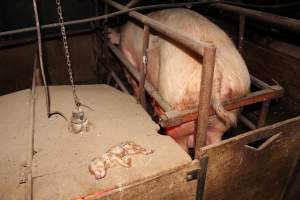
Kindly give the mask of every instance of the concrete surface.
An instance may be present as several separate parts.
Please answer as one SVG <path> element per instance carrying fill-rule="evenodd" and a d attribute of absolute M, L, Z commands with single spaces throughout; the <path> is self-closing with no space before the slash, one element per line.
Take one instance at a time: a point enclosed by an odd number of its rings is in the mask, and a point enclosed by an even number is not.
<path fill-rule="evenodd" d="M 33 161 L 33 197 L 38 200 L 49 199 L 72 199 L 110 188 L 121 187 L 137 181 L 156 176 L 163 172 L 175 169 L 190 162 L 190 158 L 170 137 L 157 134 L 158 127 L 141 107 L 137 104 L 133 97 L 124 94 L 119 91 L 105 85 L 87 85 L 78 87 L 78 95 L 82 102 L 92 107 L 94 112 L 84 108 L 91 123 L 91 131 L 83 135 L 76 135 L 68 131 L 68 123 L 61 117 L 55 116 L 50 119 L 46 117 L 45 97 L 42 88 L 37 88 L 34 147 L 36 152 Z M 27 136 L 23 130 L 28 126 L 27 119 L 28 113 L 29 89 L 0 97 L 0 109 L 2 113 L 0 117 L 1 143 L 1 158 L 0 178 L 0 193 L 4 199 L 23 199 L 24 189 L 24 184 L 18 184 L 18 175 L 21 167 L 25 160 L 27 146 L 24 142 Z M 132 167 L 128 169 L 120 166 L 109 169 L 106 178 L 96 181 L 87 168 L 91 159 L 102 154 L 110 147 L 126 140 L 131 140 L 146 148 L 153 149 L 156 153 L 149 155 L 140 155 L 132 156 Z M 50 87 L 52 110 L 57 110 L 63 113 L 69 119 L 73 108 L 72 90 L 70 86 L 54 86 Z M 14 198 L 8 198 L 8 193 L 12 193 Z"/>

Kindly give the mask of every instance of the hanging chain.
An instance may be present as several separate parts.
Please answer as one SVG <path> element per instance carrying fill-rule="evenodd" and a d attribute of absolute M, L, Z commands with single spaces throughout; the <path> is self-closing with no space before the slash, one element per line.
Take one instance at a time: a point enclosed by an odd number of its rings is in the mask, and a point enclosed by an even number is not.
<path fill-rule="evenodd" d="M 70 54 L 67 40 L 66 31 L 62 12 L 62 8 L 60 0 L 56 0 L 57 8 L 57 12 L 59 16 L 59 22 L 60 24 L 62 37 L 64 49 L 65 49 L 65 54 L 66 62 L 68 67 L 68 71 L 71 85 L 72 85 L 73 95 L 74 101 L 76 106 L 79 107 L 82 105 L 76 93 L 76 88 L 74 83 L 72 67 L 70 56 Z"/>

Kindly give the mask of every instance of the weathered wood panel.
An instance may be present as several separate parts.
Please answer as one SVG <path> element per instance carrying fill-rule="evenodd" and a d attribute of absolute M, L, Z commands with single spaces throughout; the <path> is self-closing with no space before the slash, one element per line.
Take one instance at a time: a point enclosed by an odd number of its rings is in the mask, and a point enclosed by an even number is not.
<path fill-rule="evenodd" d="M 290 56 L 275 51 L 253 43 L 245 41 L 244 44 L 243 55 L 247 63 L 250 73 L 261 79 L 266 82 L 270 83 L 274 83 L 274 79 L 281 85 L 285 88 L 285 94 L 290 97 L 295 101 L 300 102 L 300 83 L 299 79 L 300 75 L 300 60 Z"/>
<path fill-rule="evenodd" d="M 180 199 L 189 200 L 194 200 L 196 193 L 197 180 L 187 182 L 186 177 L 187 177 L 187 173 L 191 171 L 199 168 L 199 162 L 195 160 L 189 164 L 182 168 L 176 171 L 169 173 L 165 173 L 161 175 L 148 180 L 144 180 L 143 182 L 135 183 L 126 187 L 120 189 L 116 191 L 101 198 L 96 198 L 94 199 L 109 200 L 119 199 L 126 200 L 143 200 L 147 199 L 156 200 L 162 200 L 160 199 L 167 200 L 175 199 L 182 200 Z"/>
<path fill-rule="evenodd" d="M 300 117 L 298 117 L 260 129 L 223 141 L 219 144 L 207 146 L 203 148 L 203 153 L 209 156 L 208 168 L 205 191 L 205 199 L 208 200 L 233 200 L 237 199 L 250 200 L 271 200 L 280 199 L 284 191 L 292 170 L 294 170 L 295 163 L 300 151 Z M 264 138 L 269 138 L 262 144 L 256 148 L 247 145 Z"/>

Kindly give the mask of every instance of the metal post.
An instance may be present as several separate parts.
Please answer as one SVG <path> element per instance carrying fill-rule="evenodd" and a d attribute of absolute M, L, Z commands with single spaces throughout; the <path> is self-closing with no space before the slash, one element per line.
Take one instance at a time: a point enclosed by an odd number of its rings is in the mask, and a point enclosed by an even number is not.
<path fill-rule="evenodd" d="M 109 69 L 109 60 L 108 53 L 109 55 L 108 50 L 108 18 L 105 18 L 103 24 L 104 28 L 103 35 L 103 47 L 102 49 L 104 62 L 105 68 Z M 109 71 L 108 77 L 107 80 L 107 84 L 109 84 L 112 77 L 112 71 Z M 105 15 L 109 14 L 108 13 L 108 5 L 106 2 L 104 6 Z"/>
<path fill-rule="evenodd" d="M 137 71 L 135 67 L 132 66 L 132 65 L 127 59 L 120 51 L 119 49 L 112 44 L 108 42 L 108 46 L 110 49 L 114 54 L 124 65 L 128 71 L 133 77 L 136 81 L 139 81 L 141 79 L 140 76 L 139 72 Z M 145 80 L 145 88 L 148 93 L 154 100 L 158 102 L 161 107 L 164 111 L 168 111 L 172 110 L 172 107 L 161 97 L 159 93 L 149 81 Z"/>
<path fill-rule="evenodd" d="M 245 23 L 245 17 L 244 15 L 240 15 L 239 18 L 239 37 L 238 48 L 240 53 L 242 53 L 244 39 Z"/>
<path fill-rule="evenodd" d="M 201 154 L 201 147 L 203 147 L 206 143 L 206 135 L 208 123 L 209 112 L 210 106 L 210 102 L 212 90 L 213 77 L 214 71 L 215 60 L 216 48 L 212 47 L 214 48 L 204 48 L 203 63 L 200 86 L 199 99 L 197 127 L 197 131 L 195 137 L 195 159 L 196 159 L 200 160 Z"/>
<path fill-rule="evenodd" d="M 50 109 L 50 100 L 48 88 L 46 78 L 44 69 L 43 56 L 41 40 L 41 34 L 39 20 L 38 12 L 37 7 L 36 0 L 33 0 L 34 13 L 35 17 L 36 28 L 37 32 L 38 44 L 38 51 L 40 67 L 41 72 L 44 86 L 45 94 L 46 98 L 47 116 L 49 117 L 51 116 Z"/>
<path fill-rule="evenodd" d="M 206 178 L 208 163 L 208 156 L 204 156 L 199 160 L 200 164 L 200 169 L 198 175 L 197 185 L 196 200 L 202 200 L 204 199 L 204 195 L 205 189 Z"/>
<path fill-rule="evenodd" d="M 138 92 L 138 100 L 141 104 L 146 110 L 146 105 L 145 92 L 144 88 L 146 76 L 147 68 L 147 51 L 146 53 L 149 43 L 149 26 L 145 25 L 144 26 L 144 31 L 142 48 L 142 52 L 140 64 L 139 68 L 140 72 L 140 76 Z"/>
<path fill-rule="evenodd" d="M 269 110 L 270 100 L 268 101 L 264 101 L 262 104 L 262 106 L 260 112 L 259 119 L 257 124 L 257 128 L 263 127 L 265 124 L 265 123 L 267 116 Z"/>
<path fill-rule="evenodd" d="M 243 115 L 241 115 L 237 118 L 243 123 L 245 124 L 243 125 L 245 125 L 251 130 L 253 130 L 257 129 L 256 125 Z"/>
<path fill-rule="evenodd" d="M 32 172 L 32 164 L 34 148 L 34 134 L 35 114 L 35 105 L 36 85 L 36 79 L 38 71 L 37 67 L 38 65 L 38 53 L 36 53 L 34 61 L 33 75 L 30 99 L 30 114 L 29 123 L 30 125 L 28 139 L 27 155 L 26 168 L 26 178 L 25 195 L 25 199 L 28 200 L 32 200 L 33 196 L 33 191 Z"/>

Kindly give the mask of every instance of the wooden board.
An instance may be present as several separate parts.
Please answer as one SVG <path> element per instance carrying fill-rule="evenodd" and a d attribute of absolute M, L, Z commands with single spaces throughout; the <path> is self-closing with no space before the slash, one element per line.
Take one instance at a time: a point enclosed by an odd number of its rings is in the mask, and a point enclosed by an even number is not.
<path fill-rule="evenodd" d="M 25 189 L 25 184 L 20 184 L 19 182 L 22 176 L 22 172 L 25 172 L 26 158 L 26 152 L 28 147 L 27 143 L 28 139 L 27 136 L 30 132 L 30 113 L 29 104 L 30 94 L 30 90 L 24 90 L 22 91 L 2 96 L 0 96 L 0 113 L 1 111 L 0 120 L 0 199 L 9 199 L 20 200 L 24 199 Z"/>
<path fill-rule="evenodd" d="M 215 145 L 211 145 L 203 148 L 203 153 L 209 156 L 208 167 L 205 190 L 205 200 L 241 200 L 273 200 L 280 199 L 286 188 L 289 178 L 295 167 L 300 150 L 300 117 L 292 119 L 269 126 L 264 128 L 249 132 L 227 140 Z M 253 142 L 267 137 L 271 137 L 266 141 L 258 149 L 247 145 Z"/>
<path fill-rule="evenodd" d="M 300 89 L 300 83 L 299 79 L 300 75 L 300 60 L 265 47 L 246 41 L 244 43 L 243 54 L 247 63 L 250 73 L 254 75 L 267 83 L 274 84 L 274 80 L 278 82 L 285 90 L 285 94 L 297 102 L 300 102 L 300 95 L 299 97 Z"/>
<path fill-rule="evenodd" d="M 165 174 L 174 173 L 191 162 L 191 158 L 168 136 L 164 136 L 157 133 L 159 129 L 158 125 L 153 122 L 150 117 L 136 101 L 134 98 L 106 85 L 86 85 L 84 86 L 77 86 L 78 95 L 81 101 L 91 107 L 94 111 L 84 108 L 89 120 L 92 124 L 90 132 L 82 135 L 70 133 L 63 118 L 55 116 L 49 120 L 46 116 L 46 111 L 44 93 L 41 87 L 37 89 L 35 123 L 35 140 L 34 148 L 37 153 L 34 155 L 33 170 L 33 175 L 34 179 L 33 184 L 33 193 L 34 199 L 42 200 L 45 199 L 53 199 L 57 200 L 72 199 L 108 189 L 118 188 L 119 190 L 141 182 L 162 176 Z M 152 149 L 156 152 L 150 155 L 138 155 L 132 156 L 132 167 L 130 168 L 119 166 L 109 169 L 105 179 L 95 180 L 88 170 L 88 165 L 93 157 L 100 156 L 113 146 L 127 140 L 132 141 L 148 149 Z M 54 86 L 50 88 L 52 104 L 52 109 L 60 111 L 69 119 L 73 108 L 72 90 L 70 86 Z"/>
<path fill-rule="evenodd" d="M 107 195 L 102 198 L 96 198 L 94 199 L 109 200 L 119 199 L 126 200 L 144 200 L 148 199 L 159 200 L 163 199 L 164 200 L 171 200 L 175 199 L 180 200 L 182 199 L 187 200 L 194 200 L 196 193 L 197 180 L 194 180 L 187 182 L 186 177 L 187 177 L 187 173 L 194 170 L 199 169 L 199 164 L 196 160 L 187 165 L 172 172 L 164 173 L 159 176 L 133 184 Z"/>

